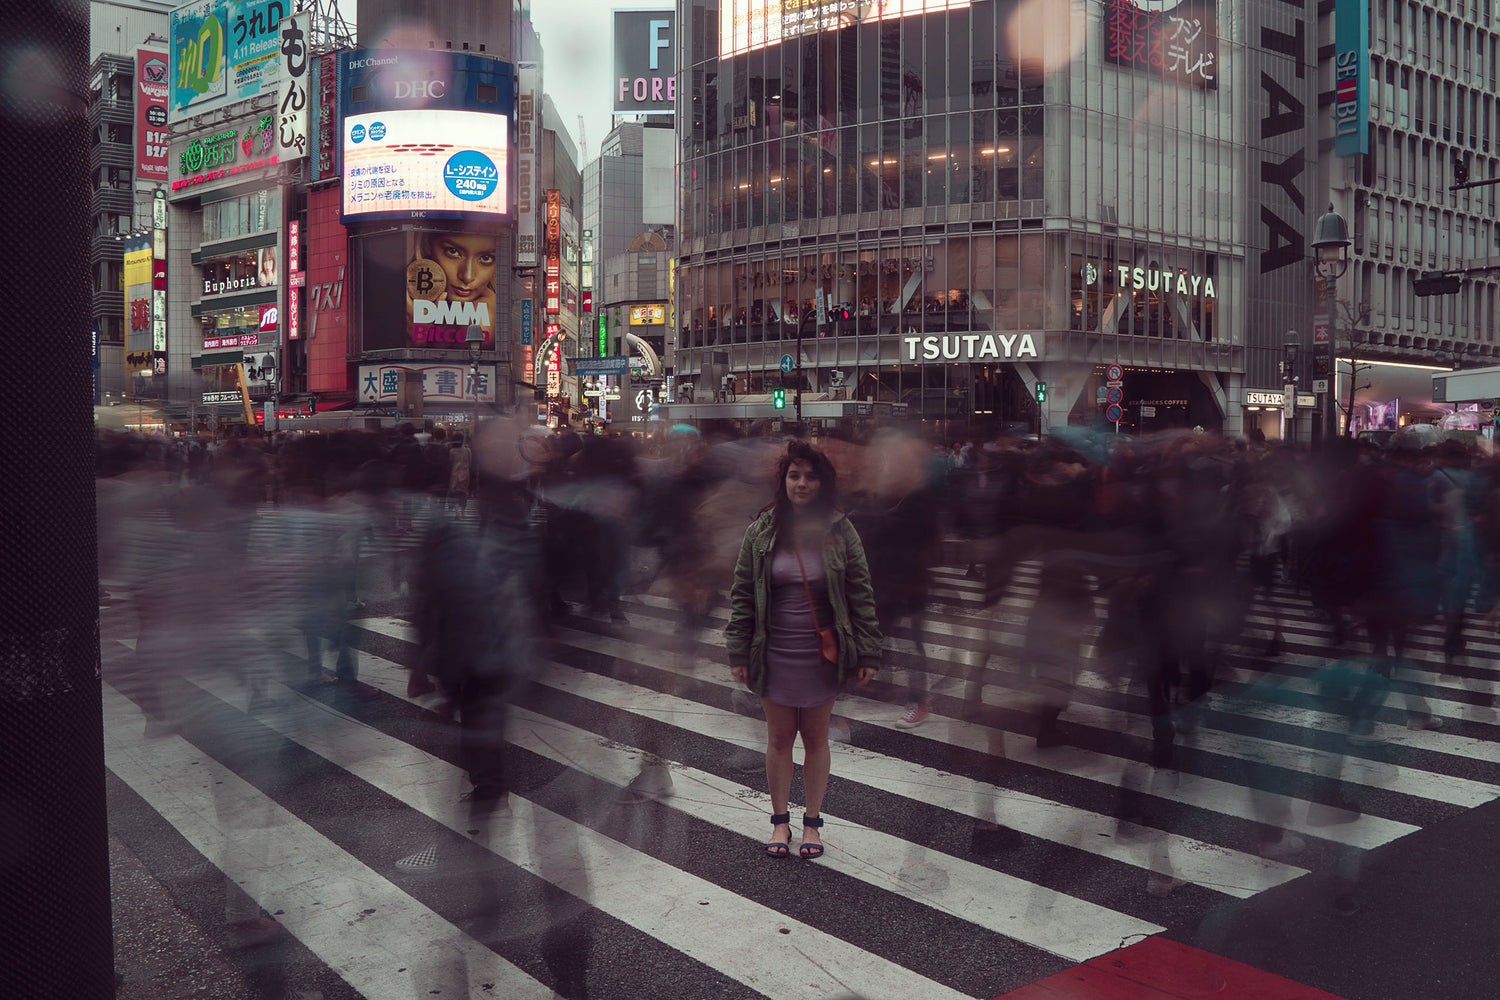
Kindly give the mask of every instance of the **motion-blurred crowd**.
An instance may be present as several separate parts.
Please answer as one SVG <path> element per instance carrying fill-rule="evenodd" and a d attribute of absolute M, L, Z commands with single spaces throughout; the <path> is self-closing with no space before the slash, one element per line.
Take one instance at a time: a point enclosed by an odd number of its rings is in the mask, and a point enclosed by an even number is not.
<path fill-rule="evenodd" d="M 1492 699 L 1481 672 L 1464 666 L 1465 639 L 1500 596 L 1500 464 L 1470 444 L 1399 439 L 1385 451 L 1341 441 L 1317 453 L 1193 432 L 1132 439 L 1075 430 L 1045 437 L 938 446 L 895 428 L 854 440 L 822 439 L 868 557 L 887 658 L 876 682 L 858 695 L 889 702 L 888 723 L 912 729 L 933 714 L 1033 736 L 1040 749 L 1086 738 L 1067 716 L 1082 684 L 1136 698 L 1151 722 L 1139 754 L 1164 769 L 1219 696 L 1277 701 L 1277 666 L 1288 643 L 1281 618 L 1310 613 L 1327 621 L 1333 642 L 1306 671 L 1319 706 L 1353 745 L 1378 741 L 1388 701 L 1400 698 L 1407 727 L 1428 730 L 1442 723 L 1403 675 L 1416 667 L 1410 639 L 1421 626 L 1441 630 L 1442 663 L 1427 665 L 1468 685 L 1478 706 Z M 208 668 L 231 672 L 244 686 L 251 707 L 273 704 L 287 679 L 363 696 L 355 631 L 378 616 L 412 622 L 423 653 L 410 667 L 407 695 L 431 699 L 462 732 L 471 814 L 481 820 L 506 799 L 505 707 L 553 661 L 549 637 L 576 615 L 628 627 L 633 601 L 676 609 L 681 625 L 663 651 L 725 685 L 722 651 L 713 645 L 744 530 L 771 497 L 782 438 L 710 435 L 682 426 L 644 446 L 622 437 L 546 433 L 497 417 L 473 437 L 416 427 L 228 441 L 214 449 L 122 434 L 99 439 L 100 590 L 106 601 L 127 602 L 140 631 L 132 675 L 118 679 L 144 709 L 153 734 L 178 725 L 174 680 Z M 932 612 L 958 608 L 987 638 L 980 648 L 930 654 Z M 670 795 L 670 773 L 651 755 L 628 794 Z M 1004 825 L 981 823 L 974 849 L 994 848 Z M 850 739 L 849 713 L 835 709 L 834 738 Z M 1268 851 L 1295 849 L 1270 822 Z M 407 867 L 436 861 L 419 851 Z"/>

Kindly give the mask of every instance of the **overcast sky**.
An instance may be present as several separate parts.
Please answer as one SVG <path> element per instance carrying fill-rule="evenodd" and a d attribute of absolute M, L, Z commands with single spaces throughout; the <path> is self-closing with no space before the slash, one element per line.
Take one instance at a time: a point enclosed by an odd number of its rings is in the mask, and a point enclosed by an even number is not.
<path fill-rule="evenodd" d="M 672 3 L 630 2 L 626 0 L 533 0 L 531 14 L 544 49 L 544 87 L 563 117 L 568 131 L 576 144 L 580 138 L 576 116 L 583 115 L 586 123 L 587 158 L 592 159 L 611 126 L 612 11 L 616 9 L 671 9 Z"/>

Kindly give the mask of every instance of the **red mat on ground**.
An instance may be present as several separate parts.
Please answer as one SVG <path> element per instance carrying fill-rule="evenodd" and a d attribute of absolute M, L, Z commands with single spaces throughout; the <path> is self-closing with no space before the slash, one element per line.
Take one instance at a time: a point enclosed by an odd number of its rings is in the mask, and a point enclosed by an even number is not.
<path fill-rule="evenodd" d="M 1160 937 L 1152 937 L 999 997 L 995 1000 L 1207 1000 L 1341 1000 L 1333 995 L 1247 965 Z"/>

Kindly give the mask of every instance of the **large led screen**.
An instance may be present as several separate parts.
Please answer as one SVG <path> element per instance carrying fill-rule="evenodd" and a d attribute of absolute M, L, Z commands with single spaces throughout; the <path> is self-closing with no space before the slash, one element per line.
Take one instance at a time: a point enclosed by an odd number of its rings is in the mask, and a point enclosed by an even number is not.
<path fill-rule="evenodd" d="M 972 0 L 722 0 L 720 21 L 720 57 L 726 58 L 780 42 L 784 39 L 893 18 L 969 8 Z"/>
<path fill-rule="evenodd" d="M 432 109 L 424 110 L 390 110 L 350 116 L 343 120 L 343 219 L 376 218 L 454 218 L 470 216 L 496 217 L 510 214 L 507 183 L 509 118 L 503 115 L 465 111 Z"/>

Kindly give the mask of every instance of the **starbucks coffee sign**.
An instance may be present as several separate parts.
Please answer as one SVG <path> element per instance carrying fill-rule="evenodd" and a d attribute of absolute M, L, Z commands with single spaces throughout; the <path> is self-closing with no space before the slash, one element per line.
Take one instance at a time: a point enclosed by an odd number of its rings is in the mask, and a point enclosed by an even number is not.
<path fill-rule="evenodd" d="M 1038 341 L 1041 337 L 1030 333 L 1014 334 L 990 334 L 973 333 L 933 336 L 907 336 L 902 338 L 907 362 L 949 361 L 954 362 L 1022 360 L 1039 358 Z"/>

